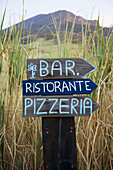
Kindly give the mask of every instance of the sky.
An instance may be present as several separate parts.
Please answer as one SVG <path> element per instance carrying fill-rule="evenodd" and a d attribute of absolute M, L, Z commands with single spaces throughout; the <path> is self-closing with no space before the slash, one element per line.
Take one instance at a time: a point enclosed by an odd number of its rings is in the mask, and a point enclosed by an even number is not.
<path fill-rule="evenodd" d="M 24 20 L 36 15 L 41 14 L 46 14 L 57 11 L 58 10 L 66 10 L 71 12 L 77 15 L 81 16 L 86 19 L 98 19 L 98 16 L 100 16 L 100 25 L 109 27 L 113 25 L 113 0 L 23 0 L 0 0 L 0 24 L 1 22 L 5 7 L 6 7 L 6 13 L 3 28 L 5 28 L 16 23 L 20 22 L 22 18 L 22 14 L 24 14 Z"/>

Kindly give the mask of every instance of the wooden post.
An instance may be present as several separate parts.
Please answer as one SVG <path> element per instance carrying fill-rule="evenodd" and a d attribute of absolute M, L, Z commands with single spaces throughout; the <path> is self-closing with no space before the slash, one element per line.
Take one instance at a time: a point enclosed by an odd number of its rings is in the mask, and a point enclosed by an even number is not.
<path fill-rule="evenodd" d="M 75 128 L 74 117 L 66 117 L 64 118 L 42 118 L 42 126 L 43 144 L 43 148 L 44 166 L 44 170 L 48 169 L 51 170 L 77 170 L 77 158 L 76 141 L 76 137 Z"/>
<path fill-rule="evenodd" d="M 83 78 L 92 72 L 97 68 L 87 61 L 83 59 L 79 58 L 69 58 L 61 59 L 63 58 L 55 59 L 27 59 L 27 79 L 30 81 L 23 81 L 23 117 L 42 117 L 42 126 L 43 146 L 44 166 L 44 170 L 48 169 L 49 170 L 77 170 L 77 159 L 76 140 L 75 125 L 73 116 L 88 116 L 98 108 L 101 107 L 94 101 L 86 96 L 73 96 L 73 94 L 90 94 L 93 90 L 97 88 L 97 85 L 89 79 L 80 79 Z M 31 97 L 25 97 L 29 95 Z"/>

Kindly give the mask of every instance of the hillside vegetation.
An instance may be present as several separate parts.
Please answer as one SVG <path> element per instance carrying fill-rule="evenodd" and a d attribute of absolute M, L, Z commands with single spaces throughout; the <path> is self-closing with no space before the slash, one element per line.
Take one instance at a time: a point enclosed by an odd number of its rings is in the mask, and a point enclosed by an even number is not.
<path fill-rule="evenodd" d="M 58 30 L 62 40 L 64 41 L 63 37 L 64 37 L 67 20 L 68 18 L 68 25 L 67 32 L 68 34 L 71 30 L 74 21 L 73 36 L 73 41 L 79 40 L 78 41 L 77 43 L 81 43 L 82 41 L 82 35 L 81 33 L 87 29 L 87 25 L 92 31 L 96 32 L 97 24 L 97 20 L 87 20 L 80 16 L 76 16 L 72 13 L 68 11 L 62 10 L 61 11 L 57 11 L 52 13 L 47 14 L 43 14 L 37 15 L 24 21 L 17 24 L 13 26 L 13 31 L 20 27 L 22 23 L 23 26 L 22 31 L 22 39 L 21 43 L 27 43 L 27 36 L 29 33 L 29 29 L 30 31 L 30 37 L 29 41 L 33 41 L 33 37 L 38 34 L 38 37 L 42 37 L 46 39 L 44 40 L 50 40 L 56 32 L 56 30 L 54 26 L 55 23 L 57 23 Z M 103 28 L 103 34 L 105 38 L 111 33 L 111 28 Z M 7 31 L 7 29 L 6 28 L 3 32 L 3 35 L 6 31 L 8 36 L 10 31 L 10 26 Z M 87 30 L 87 34 L 86 36 L 88 37 L 90 33 L 90 30 Z M 100 25 L 99 28 L 100 29 L 101 29 Z M 13 34 L 11 37 L 13 38 Z M 55 22 L 54 20 L 55 17 Z"/>

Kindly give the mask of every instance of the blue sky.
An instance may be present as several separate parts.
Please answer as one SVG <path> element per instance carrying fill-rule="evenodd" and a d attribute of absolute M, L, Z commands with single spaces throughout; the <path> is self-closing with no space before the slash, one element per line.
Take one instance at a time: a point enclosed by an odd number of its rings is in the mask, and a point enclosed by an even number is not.
<path fill-rule="evenodd" d="M 66 10 L 72 12 L 76 15 L 79 15 L 87 19 L 97 19 L 99 14 L 100 18 L 100 24 L 104 26 L 109 26 L 113 25 L 113 0 L 54 0 L 56 1 L 52 0 L 24 0 L 24 19 L 26 19 L 39 14 L 45 14 L 59 10 Z M 18 22 L 21 21 L 23 9 L 23 0 L 0 0 L 0 23 L 2 18 L 2 16 L 5 8 L 6 6 L 7 12 L 6 10 L 6 15 L 4 23 L 4 28 L 10 26 L 8 25 L 13 25 L 13 24 Z"/>

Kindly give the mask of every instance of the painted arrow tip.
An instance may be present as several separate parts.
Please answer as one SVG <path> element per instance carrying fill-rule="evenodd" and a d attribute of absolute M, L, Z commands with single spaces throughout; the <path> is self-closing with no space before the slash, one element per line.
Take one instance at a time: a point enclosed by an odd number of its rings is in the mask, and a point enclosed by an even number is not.
<path fill-rule="evenodd" d="M 101 106 L 93 100 L 92 99 L 93 103 L 93 110 L 91 114 L 95 111 Z"/>
<path fill-rule="evenodd" d="M 92 65 L 93 69 L 82 77 L 83 79 L 85 77 L 94 71 L 97 70 L 97 67 L 96 67 L 92 64 L 86 60 L 82 58 L 85 62 L 87 62 L 91 67 Z"/>

